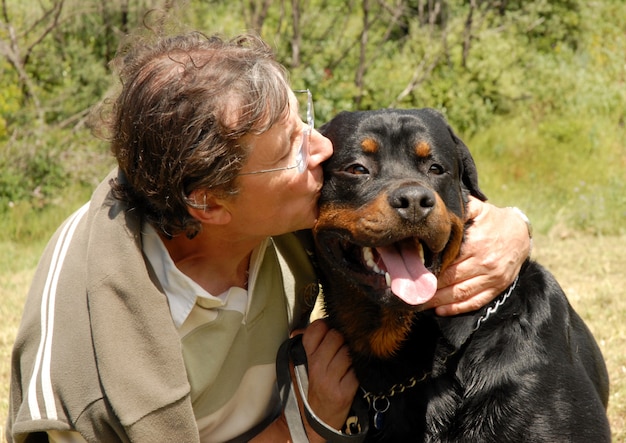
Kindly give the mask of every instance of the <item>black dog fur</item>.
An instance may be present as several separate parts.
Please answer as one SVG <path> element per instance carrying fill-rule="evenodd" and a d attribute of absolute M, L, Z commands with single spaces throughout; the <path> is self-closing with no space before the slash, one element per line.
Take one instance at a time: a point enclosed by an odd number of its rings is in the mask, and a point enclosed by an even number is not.
<path fill-rule="evenodd" d="M 457 137 L 440 114 L 432 109 L 343 112 L 320 129 L 334 144 L 334 154 L 325 164 L 325 183 L 320 201 L 320 217 L 314 231 L 326 312 L 329 323 L 343 333 L 352 352 L 353 364 L 364 394 L 370 400 L 370 430 L 367 441 L 386 442 L 602 442 L 611 440 L 606 411 L 608 399 L 608 375 L 600 350 L 587 327 L 571 307 L 558 283 L 547 270 L 530 260 L 525 263 L 509 297 L 506 293 L 479 311 L 452 317 L 439 317 L 401 300 L 390 291 L 384 278 L 363 263 L 362 247 L 373 247 L 375 261 L 381 264 L 375 248 L 395 244 L 400 248 L 423 247 L 425 264 L 437 276 L 458 254 L 465 229 L 465 207 L 469 195 L 486 200 L 479 188 L 475 164 L 465 144 Z"/>

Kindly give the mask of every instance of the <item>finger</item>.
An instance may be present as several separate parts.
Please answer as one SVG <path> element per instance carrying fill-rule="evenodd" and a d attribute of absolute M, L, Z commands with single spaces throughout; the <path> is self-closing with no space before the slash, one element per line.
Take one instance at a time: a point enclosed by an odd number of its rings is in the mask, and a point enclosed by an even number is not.
<path fill-rule="evenodd" d="M 455 304 L 466 301 L 477 295 L 476 287 L 480 285 L 480 282 L 474 282 L 475 279 L 469 279 L 467 280 L 460 280 L 450 285 L 444 287 L 437 290 L 435 296 L 425 304 L 423 306 L 424 309 L 437 308 L 443 306 Z"/>
<path fill-rule="evenodd" d="M 468 299 L 461 301 L 443 305 L 435 308 L 435 313 L 440 316 L 445 317 L 478 310 L 493 300 L 498 294 L 492 290 L 487 290 Z"/>
<path fill-rule="evenodd" d="M 316 336 L 319 340 L 324 335 L 329 328 L 325 320 L 326 319 L 317 319 L 307 326 L 308 327 L 295 329 L 290 334 L 291 337 L 298 335 L 304 334 L 308 329 L 308 333 L 312 336 L 308 338 L 313 340 Z"/>
<path fill-rule="evenodd" d="M 467 220 L 471 220 L 477 218 L 481 213 L 485 203 L 481 201 L 472 196 L 469 196 L 469 200 L 466 209 L 466 216 Z"/>
<path fill-rule="evenodd" d="M 303 335 L 303 343 L 307 352 L 314 352 L 317 348 L 329 330 L 329 328 L 325 320 L 320 319 L 314 321 L 303 330 L 301 330 Z"/>
<path fill-rule="evenodd" d="M 351 378 L 355 378 L 352 369 L 352 362 L 348 346 L 344 344 L 344 345 L 340 347 L 330 361 L 328 367 L 328 371 L 335 374 L 338 374 L 343 381 L 349 382 Z"/>
<path fill-rule="evenodd" d="M 319 320 L 311 324 L 304 333 L 303 340 L 303 344 L 308 357 L 317 360 L 319 364 L 327 366 L 344 345 L 344 341 L 343 337 L 338 331 L 329 328 L 325 321 Z"/>
<path fill-rule="evenodd" d="M 309 372 L 314 374 L 326 383 L 332 383 L 338 386 L 344 393 L 347 389 L 348 394 L 354 394 L 358 383 L 352 368 L 352 362 L 348 346 L 345 343 L 342 335 L 336 330 L 329 329 L 317 346 L 313 351 L 307 351 L 307 355 L 309 363 Z"/>
<path fill-rule="evenodd" d="M 464 256 L 458 261 L 454 263 L 444 270 L 439 276 L 437 281 L 438 289 L 444 289 L 471 277 L 471 273 L 478 273 L 477 268 L 481 265 L 473 256 Z"/>
<path fill-rule="evenodd" d="M 444 316 L 451 315 L 476 310 L 490 302 L 510 286 L 519 271 L 519 267 L 510 265 L 509 267 L 504 266 L 500 269 L 494 270 L 461 281 L 443 288 L 439 289 L 431 301 L 430 307 L 436 307 L 436 314 Z"/>

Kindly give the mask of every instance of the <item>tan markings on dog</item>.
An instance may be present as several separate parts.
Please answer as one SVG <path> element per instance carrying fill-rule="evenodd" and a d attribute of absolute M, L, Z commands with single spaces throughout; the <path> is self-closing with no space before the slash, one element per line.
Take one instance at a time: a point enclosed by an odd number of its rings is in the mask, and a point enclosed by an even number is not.
<path fill-rule="evenodd" d="M 325 229 L 341 229 L 349 232 L 354 242 L 365 245 L 374 245 L 383 242 L 388 243 L 393 238 L 399 239 L 410 237 L 418 237 L 431 251 L 438 253 L 442 251 L 452 239 L 451 232 L 455 230 L 454 243 L 459 243 L 451 250 L 445 254 L 453 260 L 458 253 L 463 232 L 463 223 L 459 218 L 448 212 L 446 206 L 438 194 L 435 194 L 436 204 L 428 216 L 423 220 L 419 220 L 412 224 L 407 224 L 400 219 L 395 211 L 388 203 L 387 194 L 382 194 L 368 204 L 357 208 L 350 208 L 346 206 L 325 205 L 320 208 L 320 216 L 315 226 L 314 231 Z"/>
<path fill-rule="evenodd" d="M 396 212 L 388 203 L 387 194 L 379 196 L 369 204 L 354 209 L 346 205 L 323 204 L 320 210 L 320 217 L 314 228 L 315 232 L 322 229 L 342 229 L 350 233 L 353 241 L 363 244 L 376 244 L 391 237 L 400 238 L 412 237 L 425 243 L 431 251 L 441 254 L 437 274 L 446 269 L 458 256 L 463 238 L 464 226 L 462 218 L 449 211 L 439 195 L 435 194 L 436 204 L 428 216 L 424 219 L 408 225 L 400 220 Z M 328 298 L 326 302 L 332 304 L 332 311 L 337 318 L 337 324 L 342 325 L 342 331 L 355 353 L 386 359 L 393 357 L 407 337 L 411 327 L 414 314 L 407 311 L 401 314 L 395 309 L 388 309 L 358 295 L 358 292 L 347 291 L 340 299 Z"/>
<path fill-rule="evenodd" d="M 451 230 L 448 243 L 443 252 L 441 264 L 440 273 L 444 271 L 459 255 L 464 234 L 464 224 L 463 220 L 453 213 L 449 211 L 449 222 Z"/>
<path fill-rule="evenodd" d="M 450 215 L 445 204 L 439 195 L 435 193 L 436 204 L 432 209 L 424 222 L 418 226 L 416 226 L 416 230 L 414 236 L 418 236 L 432 252 L 439 253 L 444 249 L 448 243 L 451 231 L 450 219 Z"/>
<path fill-rule="evenodd" d="M 341 325 L 341 331 L 349 344 L 350 348 L 357 354 L 376 357 L 385 359 L 390 358 L 400 349 L 401 344 L 405 341 L 410 330 L 414 313 L 406 311 L 403 315 L 394 309 L 386 309 L 358 296 L 355 292 L 343 293 L 341 300 L 327 299 L 326 303 L 332 303 L 333 307 L 329 309 L 333 312 L 338 325 Z"/>
<path fill-rule="evenodd" d="M 355 211 L 356 219 L 354 224 L 350 226 L 350 231 L 354 239 L 358 242 L 365 244 L 373 244 L 377 243 L 382 239 L 388 237 L 389 233 L 398 228 L 395 225 L 397 218 L 396 214 L 389 204 L 387 194 L 381 194 L 366 205 L 360 207 Z"/>
<path fill-rule="evenodd" d="M 393 232 L 400 228 L 393 225 L 398 219 L 394 210 L 389 206 L 386 194 L 381 194 L 377 198 L 366 205 L 356 208 L 326 204 L 321 206 L 318 220 L 314 228 L 315 232 L 322 229 L 342 229 L 349 232 L 356 243 L 367 244 L 375 244 L 388 237 L 389 232 Z"/>
<path fill-rule="evenodd" d="M 321 208 L 319 217 L 313 228 L 314 235 L 315 234 L 320 231 L 329 229 L 331 230 L 335 229 L 348 231 L 351 226 L 358 222 L 358 216 L 355 211 L 347 210 L 348 208 L 344 206 L 337 206 L 330 204 L 332 205 L 326 205 Z"/>
<path fill-rule="evenodd" d="M 429 156 L 431 152 L 431 148 L 428 142 L 424 141 L 420 141 L 415 147 L 415 151 L 418 157 L 420 157 L 424 158 Z"/>
<path fill-rule="evenodd" d="M 447 207 L 439 195 L 435 193 L 436 204 L 433 210 L 428 217 L 427 223 L 416 231 L 417 236 L 433 253 L 441 253 L 439 268 L 435 270 L 437 275 L 442 272 L 458 257 L 460 250 L 464 234 L 464 223 L 463 219 L 452 212 L 448 211 Z"/>
<path fill-rule="evenodd" d="M 391 311 L 383 309 L 381 319 L 382 325 L 371 334 L 369 346 L 372 353 L 377 357 L 383 359 L 391 358 L 399 350 L 402 343 L 406 340 L 407 336 L 410 331 L 412 323 L 413 314 L 407 314 L 403 316 L 399 316 L 397 311 Z"/>
<path fill-rule="evenodd" d="M 373 139 L 371 138 L 365 138 L 361 143 L 361 145 L 363 152 L 368 153 L 375 153 L 378 151 L 379 147 L 378 143 Z"/>

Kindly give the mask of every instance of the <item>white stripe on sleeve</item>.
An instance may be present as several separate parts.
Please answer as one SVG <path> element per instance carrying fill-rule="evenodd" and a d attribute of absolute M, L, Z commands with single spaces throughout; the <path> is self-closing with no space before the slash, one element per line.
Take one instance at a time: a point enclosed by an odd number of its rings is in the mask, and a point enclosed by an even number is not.
<path fill-rule="evenodd" d="M 52 387 L 50 369 L 54 320 L 54 312 L 58 280 L 67 251 L 78 223 L 86 212 L 89 206 L 88 202 L 73 214 L 63 228 L 55 247 L 42 295 L 41 306 L 41 336 L 34 367 L 28 390 L 28 403 L 32 419 L 37 420 L 41 419 L 41 412 L 37 395 L 37 382 L 40 375 L 42 391 L 47 418 L 55 421 L 58 417 Z"/>

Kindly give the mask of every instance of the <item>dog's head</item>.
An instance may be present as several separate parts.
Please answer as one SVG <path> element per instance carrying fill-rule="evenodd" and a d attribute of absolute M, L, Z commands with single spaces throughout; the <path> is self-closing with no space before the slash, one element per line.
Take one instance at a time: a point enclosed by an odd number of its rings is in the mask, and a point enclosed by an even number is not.
<path fill-rule="evenodd" d="M 352 289 L 364 293 L 379 305 L 411 309 L 428 301 L 436 291 L 436 278 L 458 255 L 463 237 L 466 220 L 465 208 L 469 194 L 483 200 L 487 199 L 478 187 L 476 167 L 467 147 L 453 132 L 441 114 L 431 109 L 401 110 L 386 109 L 377 111 L 342 112 L 319 130 L 333 142 L 334 154 L 324 165 L 324 186 L 321 194 L 319 219 L 313 230 L 320 260 L 325 268 L 332 268 L 332 280 L 344 279 Z"/>

